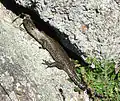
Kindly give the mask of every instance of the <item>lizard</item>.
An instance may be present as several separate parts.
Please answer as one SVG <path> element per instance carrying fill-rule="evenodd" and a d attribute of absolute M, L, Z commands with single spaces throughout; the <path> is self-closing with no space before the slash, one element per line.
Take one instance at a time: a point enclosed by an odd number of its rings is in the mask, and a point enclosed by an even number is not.
<path fill-rule="evenodd" d="M 92 98 L 93 95 L 97 97 L 103 98 L 102 97 L 102 96 L 91 91 L 91 88 L 88 88 L 87 84 L 84 81 L 84 79 L 82 83 L 76 73 L 75 65 L 74 65 L 73 61 L 71 61 L 67 53 L 59 43 L 54 39 L 49 36 L 43 31 L 39 31 L 36 27 L 33 21 L 30 16 L 31 15 L 25 14 L 24 13 L 23 24 L 23 25 L 29 35 L 33 37 L 36 41 L 42 45 L 42 47 L 48 51 L 54 60 L 56 62 L 52 63 L 48 63 L 50 62 L 44 60 L 45 64 L 47 64 L 49 68 L 50 67 L 56 67 L 61 70 L 63 70 L 67 73 L 69 77 L 74 83 L 76 85 L 81 89 L 84 91 L 86 90 L 87 92 L 90 96 Z"/>
<path fill-rule="evenodd" d="M 58 42 L 46 34 L 42 31 L 39 31 L 35 26 L 35 25 L 29 15 L 25 14 L 25 16 L 23 20 L 23 24 L 28 33 L 39 43 L 41 44 L 43 48 L 47 50 L 55 61 L 54 63 L 48 63 L 48 62 L 44 60 L 48 66 L 49 67 L 54 67 L 54 66 L 58 68 L 59 69 L 64 70 L 68 75 L 72 81 L 82 89 L 85 89 L 86 87 L 84 85 L 80 84 L 79 80 L 76 73 L 75 72 L 75 67 L 73 62 L 71 61 L 70 60 L 70 59 L 66 52 Z"/>
<path fill-rule="evenodd" d="M 73 82 L 77 85 L 78 85 L 78 87 L 84 90 L 85 90 L 86 86 L 80 83 L 80 81 L 78 77 L 77 76 L 74 64 L 71 60 L 70 62 L 70 59 L 66 52 L 58 42 L 46 34 L 42 31 L 39 31 L 36 27 L 31 18 L 29 15 L 25 14 L 25 17 L 23 19 L 23 25 L 28 33 L 39 43 L 41 44 L 43 48 L 47 50 L 55 61 L 54 63 L 48 63 L 46 60 L 45 62 L 48 66 L 49 67 L 53 67 L 53 66 L 57 67 L 57 68 L 65 71 Z"/>

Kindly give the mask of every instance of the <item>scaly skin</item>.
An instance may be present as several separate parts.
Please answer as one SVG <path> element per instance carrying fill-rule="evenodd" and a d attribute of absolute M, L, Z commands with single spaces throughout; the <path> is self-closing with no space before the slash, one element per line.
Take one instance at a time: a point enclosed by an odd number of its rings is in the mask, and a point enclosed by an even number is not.
<path fill-rule="evenodd" d="M 55 61 L 55 66 L 60 69 L 65 71 L 73 82 L 81 89 L 85 90 L 86 86 L 83 84 L 81 84 L 79 79 L 76 74 L 75 69 L 74 63 L 71 61 L 70 61 L 69 57 L 66 52 L 62 47 L 57 41 L 50 37 L 46 34 L 44 32 L 40 32 L 35 26 L 29 15 L 25 14 L 25 16 L 23 20 L 23 24 L 28 33 L 38 42 L 42 45 L 42 47 L 46 49 L 50 54 Z"/>
<path fill-rule="evenodd" d="M 60 69 L 65 71 L 73 82 L 81 89 L 83 90 L 87 90 L 87 92 L 90 96 L 94 96 L 93 95 L 97 97 L 99 97 L 99 95 L 95 94 L 95 95 L 93 94 L 91 89 L 87 87 L 87 86 L 84 82 L 84 80 L 82 84 L 80 81 L 80 80 L 77 75 L 75 71 L 75 66 L 73 62 L 69 60 L 71 59 L 69 57 L 68 55 L 64 49 L 62 47 L 57 41 L 50 37 L 46 34 L 43 32 L 38 30 L 35 26 L 32 20 L 29 15 L 25 14 L 24 14 L 25 16 L 23 20 L 23 24 L 26 30 L 36 41 L 42 45 L 42 47 L 46 49 L 50 54 L 55 61 L 54 65 L 49 63 L 46 61 L 45 61 L 48 66 L 55 66 Z"/>

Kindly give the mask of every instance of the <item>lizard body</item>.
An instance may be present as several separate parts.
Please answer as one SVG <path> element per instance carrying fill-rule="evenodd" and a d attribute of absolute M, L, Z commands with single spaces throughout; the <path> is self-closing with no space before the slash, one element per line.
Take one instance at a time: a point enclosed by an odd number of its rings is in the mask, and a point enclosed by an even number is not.
<path fill-rule="evenodd" d="M 40 31 L 37 29 L 30 16 L 26 14 L 24 14 L 25 16 L 23 20 L 23 24 L 26 30 L 37 42 L 41 44 L 43 48 L 47 50 L 55 61 L 55 63 L 56 64 L 52 65 L 51 64 L 47 62 L 45 63 L 49 65 L 48 66 L 50 65 L 52 67 L 54 66 L 58 68 L 59 69 L 63 70 L 67 73 L 70 78 L 74 83 L 76 85 L 81 89 L 85 91 L 86 89 L 87 93 L 88 94 L 89 94 L 91 98 L 95 99 L 94 98 L 94 97 L 103 98 L 105 98 L 105 96 L 95 93 L 97 92 L 92 91 L 92 89 L 88 87 L 88 86 L 84 81 L 82 78 L 83 81 L 81 82 L 76 73 L 75 66 L 73 62 L 69 60 L 71 59 L 69 57 L 68 55 L 61 45 L 55 40 L 47 35 L 47 34 L 42 31 Z"/>
<path fill-rule="evenodd" d="M 42 47 L 46 49 L 50 54 L 55 61 L 55 66 L 60 69 L 65 71 L 73 82 L 81 89 L 85 90 L 86 89 L 86 85 L 82 84 L 77 76 L 76 72 L 75 71 L 75 67 L 73 62 L 71 61 L 70 60 L 70 59 L 66 52 L 62 47 L 57 41 L 50 37 L 46 34 L 43 32 L 38 30 L 35 26 L 29 15 L 24 14 L 26 15 L 25 16 L 23 20 L 23 24 L 26 30 L 36 41 L 42 45 Z"/>

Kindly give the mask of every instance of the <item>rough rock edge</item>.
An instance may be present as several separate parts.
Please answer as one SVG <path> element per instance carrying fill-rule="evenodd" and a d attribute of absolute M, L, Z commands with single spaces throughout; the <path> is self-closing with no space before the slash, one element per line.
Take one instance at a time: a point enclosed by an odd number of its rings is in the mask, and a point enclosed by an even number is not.
<path fill-rule="evenodd" d="M 120 9 L 118 4 L 119 4 L 117 0 L 108 0 L 110 1 L 104 0 L 90 0 L 86 1 L 80 0 L 57 0 L 59 1 L 51 0 L 15 0 L 18 4 L 28 8 L 30 8 L 32 4 L 31 1 L 34 2 L 34 1 L 38 2 L 36 8 L 34 8 L 39 14 L 42 19 L 44 19 L 44 21 L 48 21 L 49 23 L 57 28 L 62 32 L 63 32 L 70 37 L 69 38 L 73 44 L 76 44 L 78 48 L 87 54 L 87 55 L 99 58 L 114 59 L 115 61 L 119 61 L 120 59 L 120 48 L 118 49 L 120 46 L 119 42 L 120 38 L 119 33 L 120 33 L 119 26 L 120 13 L 119 9 Z M 63 39 L 63 43 L 65 43 Z"/>
<path fill-rule="evenodd" d="M 73 91 L 74 85 L 67 81 L 65 80 L 68 78 L 66 74 L 64 72 L 54 68 L 52 69 L 45 69 L 45 66 L 42 65 L 42 59 L 46 59 L 52 61 L 50 56 L 47 51 L 38 48 L 39 44 L 30 37 L 28 35 L 23 28 L 18 27 L 21 23 L 21 19 L 19 19 L 13 24 L 11 24 L 12 20 L 17 17 L 16 16 L 8 10 L 3 7 L 4 6 L 0 4 L 0 19 L 1 17 L 0 24 L 1 22 L 0 31 L 1 34 L 0 39 L 0 83 L 1 84 L 0 89 L 0 101 L 11 101 L 10 98 L 14 101 L 18 101 L 18 99 L 21 101 L 47 101 L 45 100 L 50 101 L 54 99 L 54 101 L 61 101 L 62 98 L 59 92 L 58 93 L 58 88 L 62 88 L 65 94 L 66 100 L 70 101 L 71 99 L 72 101 L 79 99 L 79 95 Z M 84 95 L 86 94 L 81 94 Z"/>

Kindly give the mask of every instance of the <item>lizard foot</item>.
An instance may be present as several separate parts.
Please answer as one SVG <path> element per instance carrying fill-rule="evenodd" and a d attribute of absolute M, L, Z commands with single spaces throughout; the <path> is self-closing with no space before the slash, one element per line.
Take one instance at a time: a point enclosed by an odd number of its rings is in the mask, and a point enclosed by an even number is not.
<path fill-rule="evenodd" d="M 44 63 L 41 64 L 47 65 L 47 69 L 48 68 L 56 67 L 56 62 L 51 62 L 44 60 L 43 59 Z"/>

